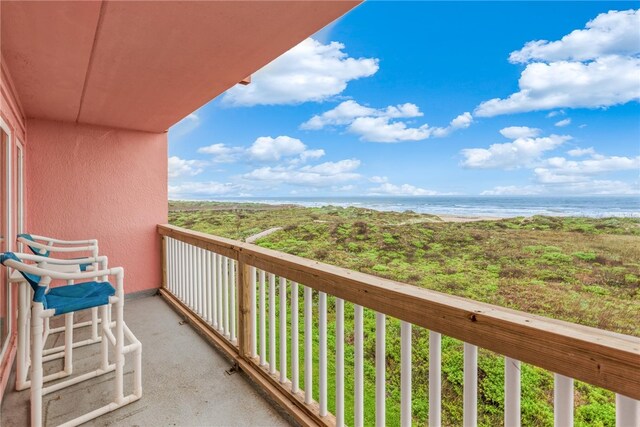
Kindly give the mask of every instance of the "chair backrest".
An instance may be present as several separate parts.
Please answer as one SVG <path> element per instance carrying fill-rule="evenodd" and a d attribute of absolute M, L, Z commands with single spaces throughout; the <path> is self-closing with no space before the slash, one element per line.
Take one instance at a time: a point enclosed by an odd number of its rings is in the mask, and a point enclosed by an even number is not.
<path fill-rule="evenodd" d="M 26 244 L 32 252 L 36 255 L 47 257 L 50 255 L 50 251 L 45 249 L 38 248 L 30 245 L 26 242 L 25 241 Z M 27 241 L 36 242 L 36 240 L 30 234 L 26 233 L 22 233 L 17 235 L 18 239 L 27 240 Z"/>
<path fill-rule="evenodd" d="M 39 285 L 41 277 L 35 274 L 29 273 L 16 268 L 25 279 L 31 286 L 34 291 L 34 301 L 39 302 L 44 301 L 44 295 L 46 287 Z M 0 264 L 6 266 L 6 261 L 11 260 L 22 263 L 23 262 L 15 253 L 11 252 L 7 252 L 3 253 L 0 253 Z"/>

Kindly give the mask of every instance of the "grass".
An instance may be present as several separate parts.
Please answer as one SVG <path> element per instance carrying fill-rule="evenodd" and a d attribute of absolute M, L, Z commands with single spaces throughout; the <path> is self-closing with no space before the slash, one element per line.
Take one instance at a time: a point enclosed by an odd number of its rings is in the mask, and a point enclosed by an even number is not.
<path fill-rule="evenodd" d="M 170 205 L 170 223 L 184 227 L 236 239 L 242 239 L 272 227 L 283 226 L 283 230 L 258 240 L 258 245 L 439 291 L 528 312 L 640 337 L 640 324 L 635 320 L 640 309 L 640 220 L 627 218 L 607 218 L 603 219 L 536 217 L 465 223 L 445 223 L 435 216 L 412 213 L 380 212 L 366 209 L 326 207 L 322 208 L 273 207 L 251 204 L 236 205 L 178 202 Z M 504 359 L 482 349 L 479 354 L 479 425 L 491 426 L 502 424 L 503 403 Z M 549 372 L 527 365 L 522 366 L 522 403 L 523 425 L 544 426 L 553 424 L 552 390 L 553 378 Z M 460 425 L 462 417 L 462 342 L 443 336 L 442 349 L 443 392 L 443 425 Z M 576 425 L 616 425 L 613 393 L 586 384 L 576 383 Z M 428 419 L 428 331 L 413 327 L 413 416 L 415 424 L 423 424 Z M 387 421 L 390 426 L 399 424 L 400 325 L 396 319 L 387 319 Z M 365 421 L 368 426 L 374 422 L 375 406 L 374 386 L 375 318 L 373 311 L 365 310 Z M 345 366 L 347 423 L 352 423 L 353 391 L 353 362 L 352 345 L 345 347 Z M 334 301 L 329 297 L 329 410 L 333 408 Z M 349 344 L 353 339 L 353 306 L 345 303 L 345 339 Z"/>

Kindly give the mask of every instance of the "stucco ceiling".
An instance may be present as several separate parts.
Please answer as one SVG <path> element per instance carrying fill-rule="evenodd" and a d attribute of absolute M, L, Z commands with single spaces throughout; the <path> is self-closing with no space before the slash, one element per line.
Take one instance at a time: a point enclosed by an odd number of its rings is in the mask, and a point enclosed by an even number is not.
<path fill-rule="evenodd" d="M 37 2 L 1 1 L 1 51 L 27 117 L 76 122 L 156 132 L 162 132 L 188 114 L 234 85 L 327 24 L 357 5 L 360 1 L 156 1 Z"/>

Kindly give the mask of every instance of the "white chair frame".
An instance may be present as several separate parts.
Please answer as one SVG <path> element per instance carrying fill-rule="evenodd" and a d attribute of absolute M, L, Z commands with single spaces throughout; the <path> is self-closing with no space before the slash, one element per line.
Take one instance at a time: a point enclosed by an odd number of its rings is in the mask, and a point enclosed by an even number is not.
<path fill-rule="evenodd" d="M 28 378 L 28 374 L 31 361 L 29 354 L 30 343 L 31 299 L 33 292 L 30 286 L 18 270 L 14 270 L 11 275 L 11 283 L 17 283 L 18 289 L 18 328 L 16 362 L 16 373 L 15 390 L 20 391 L 29 388 L 31 384 Z M 80 272 L 76 264 L 93 262 L 96 270 L 104 270 L 108 268 L 108 259 L 105 255 L 94 258 L 86 258 L 70 260 L 47 258 L 46 268 L 56 271 Z M 48 337 L 58 333 L 64 333 L 67 325 L 55 328 L 49 328 L 49 318 L 46 318 L 44 324 L 42 353 L 44 362 L 66 357 L 65 345 L 48 348 L 45 348 Z M 80 341 L 72 342 L 72 347 L 76 348 L 101 342 L 102 337 L 98 332 L 98 326 L 101 320 L 96 321 L 89 321 L 77 323 L 73 323 L 73 329 L 89 326 L 92 326 L 91 338 Z M 70 375 L 63 370 L 58 373 L 45 378 L 44 382 L 61 378 Z M 34 254 L 15 254 L 22 259 L 34 259 Z M 97 308 L 91 308 L 91 314 L 97 318 Z M 45 262 L 36 264 L 44 269 Z M 111 310 L 107 309 L 107 315 L 111 316 Z M 97 280 L 98 276 L 93 278 Z"/>
<path fill-rule="evenodd" d="M 60 259 L 50 256 L 57 253 L 89 252 L 91 257 L 102 260 L 99 268 L 96 262 L 86 270 L 89 271 L 108 268 L 107 257 L 98 257 L 98 239 L 76 240 L 65 240 L 30 234 L 34 241 L 19 236 L 16 240 L 24 245 L 39 249 L 42 254 L 48 251 L 52 254 L 45 257 L 46 261 L 39 262 L 37 266 L 55 271 L 72 273 L 80 272 L 80 265 L 92 262 L 86 258 L 66 259 Z M 18 289 L 18 335 L 19 339 L 17 353 L 15 390 L 19 391 L 29 388 L 30 382 L 26 379 L 30 363 L 29 352 L 25 349 L 29 348 L 30 301 L 31 290 L 29 286 L 18 271 L 14 271 L 10 276 L 10 283 L 17 283 Z M 91 320 L 76 323 L 72 322 L 73 329 L 91 327 L 91 338 L 73 343 L 74 348 L 95 344 L 101 342 L 101 336 L 99 332 L 99 324 L 103 321 L 98 317 L 98 308 L 91 308 Z M 64 357 L 64 346 L 43 349 L 44 362 Z M 50 318 L 45 318 L 43 340 L 44 344 L 50 335 L 64 332 L 67 325 L 55 328 L 50 327 Z M 20 335 L 25 342 L 21 352 L 20 343 Z M 72 280 L 67 282 L 72 285 Z M 108 310 L 109 316 L 112 310 Z M 30 255 L 25 253 L 20 255 Z"/>
<path fill-rule="evenodd" d="M 42 400 L 45 395 L 113 371 L 115 371 L 114 401 L 61 425 L 66 427 L 79 425 L 140 399 L 142 395 L 141 356 L 142 346 L 124 322 L 124 292 L 123 288 L 124 272 L 122 267 L 100 269 L 96 271 L 75 273 L 63 272 L 43 268 L 35 264 L 29 264 L 12 260 L 5 260 L 5 266 L 21 271 L 41 276 L 40 286 L 48 287 L 52 280 L 62 280 L 69 281 L 93 279 L 98 276 L 105 282 L 110 275 L 116 278 L 116 292 L 114 296 L 109 297 L 109 303 L 99 307 L 102 319 L 110 319 L 108 312 L 111 305 L 115 306 L 115 322 L 103 321 L 101 325 L 101 365 L 99 369 L 44 387 L 44 382 L 72 375 L 73 331 L 73 312 L 65 314 L 65 323 L 64 370 L 45 377 L 43 373 L 43 364 L 45 360 L 43 354 L 44 320 L 55 316 L 55 309 L 45 309 L 42 302 L 31 302 L 31 364 L 30 368 L 31 420 L 32 427 L 42 427 Z M 125 356 L 132 352 L 134 357 L 133 393 L 124 396 L 124 372 Z M 20 259 L 40 263 L 48 262 L 48 258 L 29 254 L 16 254 Z M 109 364 L 109 343 L 115 348 L 115 363 Z M 69 261 L 76 262 L 78 260 L 55 260 L 62 265 Z M 87 258 L 93 262 L 101 262 L 96 258 Z M 129 343 L 125 345 L 125 336 Z"/>

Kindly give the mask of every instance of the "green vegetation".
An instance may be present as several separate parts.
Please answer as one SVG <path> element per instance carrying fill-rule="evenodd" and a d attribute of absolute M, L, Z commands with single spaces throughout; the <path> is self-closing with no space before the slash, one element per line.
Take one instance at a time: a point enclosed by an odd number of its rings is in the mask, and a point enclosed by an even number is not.
<path fill-rule="evenodd" d="M 258 245 L 439 291 L 528 312 L 640 337 L 640 324 L 637 320 L 640 309 L 640 220 L 627 218 L 607 219 L 536 217 L 460 223 L 443 221 L 437 216 L 412 213 L 379 212 L 366 209 L 326 207 L 322 208 L 278 207 L 250 204 L 240 205 L 208 204 L 204 202 L 171 202 L 170 222 L 175 225 L 239 240 L 273 227 L 282 226 L 282 230 L 258 240 Z M 504 358 L 482 349 L 479 354 L 479 423 L 486 426 L 501 425 L 503 409 Z M 522 408 L 524 425 L 544 426 L 553 424 L 552 374 L 529 365 L 522 365 Z M 443 392 L 443 424 L 460 425 L 462 416 L 462 342 L 443 336 L 442 348 Z M 582 383 L 576 383 L 576 425 L 615 425 L 613 393 Z M 424 425 L 428 416 L 428 331 L 413 327 L 413 414 L 415 423 Z M 400 324 L 395 319 L 387 319 L 387 420 L 390 426 L 399 423 Z M 374 422 L 374 391 L 375 315 L 365 309 L 365 419 L 367 426 Z M 346 409 L 352 408 L 353 348 L 345 347 Z M 329 298 L 329 378 L 333 380 L 333 302 Z M 353 306 L 345 304 L 345 340 L 353 341 Z M 352 413 L 348 411 L 346 421 L 352 425 Z M 334 383 L 329 383 L 330 398 Z"/>

